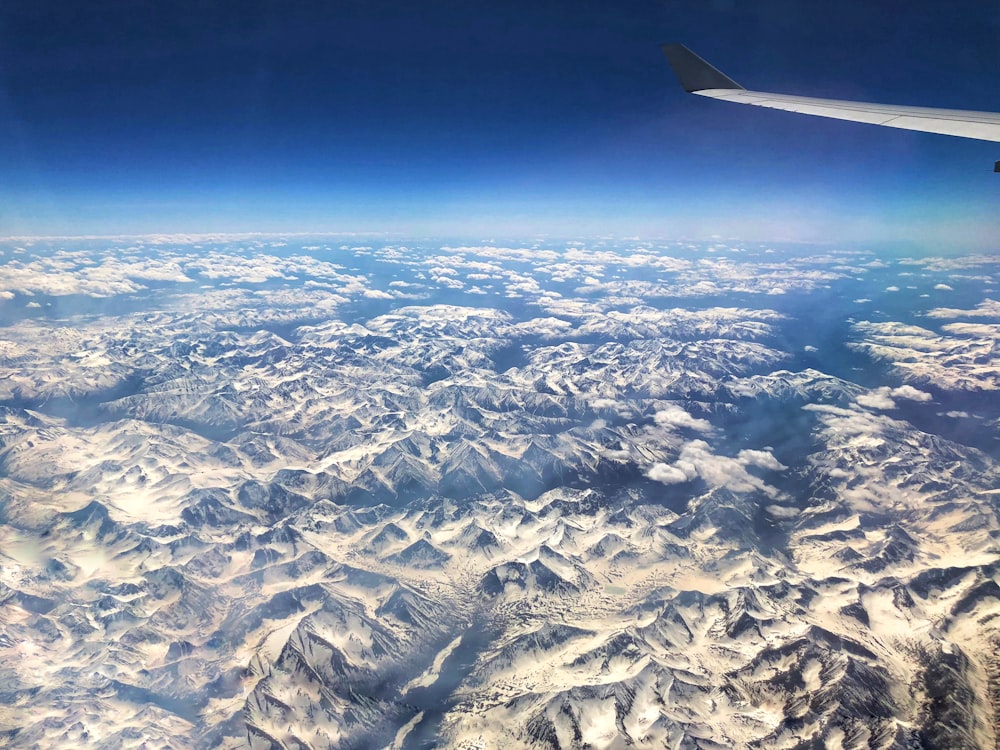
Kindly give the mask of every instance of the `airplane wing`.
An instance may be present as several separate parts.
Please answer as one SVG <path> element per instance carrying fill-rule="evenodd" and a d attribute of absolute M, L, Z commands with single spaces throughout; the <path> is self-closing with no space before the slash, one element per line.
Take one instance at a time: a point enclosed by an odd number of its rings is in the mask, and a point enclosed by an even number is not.
<path fill-rule="evenodd" d="M 747 90 L 681 44 L 667 44 L 662 47 L 669 62 L 684 89 L 690 93 L 733 102 L 831 118 L 995 142 L 1000 142 L 1000 113 L 929 108 L 836 100 L 779 94 Z M 1000 172 L 1000 160 L 995 165 L 995 171 Z"/>

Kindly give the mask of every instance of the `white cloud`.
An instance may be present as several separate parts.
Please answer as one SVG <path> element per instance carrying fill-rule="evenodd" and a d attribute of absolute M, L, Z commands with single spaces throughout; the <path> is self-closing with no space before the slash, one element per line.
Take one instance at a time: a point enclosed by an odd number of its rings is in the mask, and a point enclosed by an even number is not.
<path fill-rule="evenodd" d="M 855 409 L 849 409 L 823 404 L 805 404 L 802 409 L 816 413 L 824 424 L 840 441 L 849 442 L 855 442 L 856 438 L 861 438 L 866 445 L 878 445 L 883 442 L 880 436 L 884 429 L 885 425 L 892 422 L 887 417 L 873 414 L 867 411 Z"/>
<path fill-rule="evenodd" d="M 939 283 L 934 286 L 934 290 L 947 291 L 953 291 L 953 287 L 943 283 Z"/>
<path fill-rule="evenodd" d="M 903 259 L 899 261 L 903 265 L 922 265 L 927 271 L 944 272 L 971 270 L 981 270 L 984 266 L 991 269 L 997 265 L 997 256 L 989 255 L 966 255 L 968 256 L 935 257 L 912 259 Z"/>
<path fill-rule="evenodd" d="M 184 283 L 193 283 L 194 280 L 187 276 L 177 262 L 148 259 L 138 263 L 125 264 L 122 270 L 125 275 L 131 278 L 153 281 Z"/>
<path fill-rule="evenodd" d="M 605 409 L 616 409 L 621 406 L 620 402 L 614 399 L 606 398 L 595 398 L 590 403 L 591 408 L 596 410 Z"/>
<path fill-rule="evenodd" d="M 910 385 L 904 385 L 893 389 L 889 392 L 892 397 L 924 402 L 932 400 L 931 394 L 920 390 Z"/>
<path fill-rule="evenodd" d="M 763 468 L 778 471 L 788 468 L 779 462 L 769 451 L 763 450 L 758 450 L 746 449 L 740 451 L 737 457 L 739 461 L 747 465 L 754 465 Z"/>
<path fill-rule="evenodd" d="M 744 450 L 735 458 L 715 454 L 705 440 L 694 440 L 684 445 L 674 464 L 656 463 L 647 474 L 650 478 L 666 484 L 673 484 L 699 477 L 711 487 L 726 488 L 734 492 L 761 491 L 773 498 L 778 495 L 777 490 L 746 470 L 751 466 L 780 471 L 787 468 L 776 460 L 770 452 L 758 450 Z"/>
<path fill-rule="evenodd" d="M 692 429 L 701 432 L 710 432 L 712 428 L 711 424 L 706 420 L 694 417 L 681 407 L 672 404 L 654 414 L 654 420 L 657 425 L 668 427 L 675 427 Z"/>
<path fill-rule="evenodd" d="M 889 388 L 880 388 L 865 394 L 860 395 L 856 398 L 856 402 L 861 406 L 868 408 L 882 410 L 890 410 L 896 408 L 896 403 L 888 396 Z"/>
<path fill-rule="evenodd" d="M 4 266 L 4 285 L 8 291 L 45 294 L 53 296 L 85 295 L 97 298 L 138 292 L 146 287 L 129 278 L 125 272 L 127 266 L 118 262 L 108 265 L 81 265 L 73 260 L 51 257 L 36 259 L 27 263 L 15 261 Z"/>
<path fill-rule="evenodd" d="M 653 465 L 647 474 L 649 478 L 664 484 L 674 484 L 681 483 L 693 478 L 693 476 L 689 476 L 681 469 L 676 466 L 672 466 L 662 463 L 658 463 Z"/>
<path fill-rule="evenodd" d="M 899 292 L 900 290 L 901 289 L 897 286 L 893 285 L 885 288 L 885 291 L 890 292 Z"/>
<path fill-rule="evenodd" d="M 441 286 L 458 290 L 463 289 L 465 285 L 463 281 L 447 276 L 433 276 L 432 279 Z"/>

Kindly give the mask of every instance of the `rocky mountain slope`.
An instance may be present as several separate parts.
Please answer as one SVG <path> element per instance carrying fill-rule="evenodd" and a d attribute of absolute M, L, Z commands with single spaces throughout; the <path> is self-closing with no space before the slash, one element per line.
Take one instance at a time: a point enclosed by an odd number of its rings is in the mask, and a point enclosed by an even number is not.
<path fill-rule="evenodd" d="M 137 311 L 55 314 L 9 322 L 0 356 L 0 747 L 459 748 L 806 748 L 993 748 L 997 742 L 1000 677 L 1000 469 L 995 439 L 999 407 L 965 399 L 993 388 L 988 304 L 916 312 L 925 329 L 880 311 L 830 332 L 810 321 L 811 300 L 834 290 L 845 307 L 886 282 L 865 277 L 870 259 L 850 254 L 778 259 L 763 249 L 731 261 L 708 249 L 570 246 L 560 252 L 512 248 L 343 249 L 336 262 L 266 250 L 135 250 L 132 266 L 88 250 L 62 262 L 60 282 L 96 294 L 146 294 Z M 925 268 L 928 288 L 966 270 L 900 260 L 901 274 Z M 21 264 L 19 295 L 42 294 L 46 267 Z M 493 293 L 455 299 L 456 284 Z M 142 290 L 154 278 L 178 287 Z M 93 285 L 120 274 L 109 290 Z"/>

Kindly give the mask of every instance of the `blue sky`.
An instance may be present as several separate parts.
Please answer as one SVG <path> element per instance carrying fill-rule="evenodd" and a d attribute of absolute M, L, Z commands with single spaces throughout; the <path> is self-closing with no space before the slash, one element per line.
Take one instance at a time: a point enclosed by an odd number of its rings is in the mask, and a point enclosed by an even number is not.
<path fill-rule="evenodd" d="M 599 234 L 852 242 L 905 242 L 996 249 L 1000 235 L 1000 176 L 991 173 L 1000 145 L 802 117 L 686 96 L 678 87 L 658 48 L 663 41 L 683 41 L 743 84 L 766 90 L 911 104 L 1000 111 L 1000 5 L 981 2 L 820 2 L 707 0 L 703 2 L 424 2 L 174 2 L 6 0 L 0 17 L 0 235 L 207 231 L 376 231 L 446 235 Z"/>

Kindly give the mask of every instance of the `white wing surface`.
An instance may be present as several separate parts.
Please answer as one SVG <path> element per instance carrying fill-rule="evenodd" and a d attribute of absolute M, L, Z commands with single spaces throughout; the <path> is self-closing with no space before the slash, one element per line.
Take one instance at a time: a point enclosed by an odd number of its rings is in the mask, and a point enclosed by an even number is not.
<path fill-rule="evenodd" d="M 669 62 L 683 87 L 690 93 L 722 100 L 824 117 L 995 142 L 1000 142 L 1000 113 L 931 108 L 836 100 L 788 95 L 747 90 L 681 44 L 667 44 L 663 48 Z M 1000 161 L 995 168 L 1000 172 Z"/>

